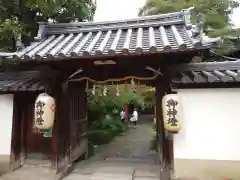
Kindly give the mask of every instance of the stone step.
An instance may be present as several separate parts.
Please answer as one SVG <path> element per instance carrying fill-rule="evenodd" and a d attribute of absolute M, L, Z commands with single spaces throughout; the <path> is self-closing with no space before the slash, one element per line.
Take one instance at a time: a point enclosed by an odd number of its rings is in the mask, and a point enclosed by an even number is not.
<path fill-rule="evenodd" d="M 74 172 L 84 173 L 85 174 L 89 174 L 93 173 L 97 171 L 106 172 L 112 172 L 112 171 L 125 173 L 130 171 L 137 170 L 150 170 L 159 171 L 160 169 L 159 165 L 152 163 L 143 163 L 135 162 L 117 161 L 87 161 L 83 162 L 76 164 L 74 168 Z"/>
<path fill-rule="evenodd" d="M 99 164 L 93 164 L 84 169 L 85 168 L 78 169 L 78 171 L 74 170 L 76 171 L 72 172 L 68 177 L 64 178 L 70 180 L 75 180 L 79 179 L 84 180 L 110 180 L 114 179 L 119 180 L 159 180 L 160 178 L 160 167 L 156 166 L 145 166 L 137 164 L 124 164 L 127 166 L 123 166 L 123 164 L 119 167 L 120 163 L 111 164 L 111 166 L 106 166 L 106 164 L 97 163 Z"/>

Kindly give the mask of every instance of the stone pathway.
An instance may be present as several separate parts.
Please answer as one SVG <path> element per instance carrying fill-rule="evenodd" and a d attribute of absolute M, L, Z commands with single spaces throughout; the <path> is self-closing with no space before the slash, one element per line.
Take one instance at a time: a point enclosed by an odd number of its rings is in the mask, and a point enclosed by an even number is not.
<path fill-rule="evenodd" d="M 129 130 L 126 132 L 121 136 L 116 137 L 111 143 L 103 147 L 95 154 L 96 155 L 89 160 L 114 160 L 116 157 L 119 161 L 119 157 L 120 158 L 128 160 L 140 159 L 142 161 L 151 161 L 151 162 L 155 161 L 155 157 L 154 154 L 152 154 L 150 150 L 151 146 L 151 141 L 153 138 L 155 134 L 154 130 L 152 128 L 152 124 L 148 124 L 144 123 L 140 124 L 135 127 L 130 125 Z"/>
<path fill-rule="evenodd" d="M 100 148 L 98 153 L 87 161 L 83 161 L 76 163 L 73 172 L 64 179 L 68 180 L 111 180 L 115 179 L 118 180 L 160 180 L 160 167 L 156 163 L 156 153 L 150 151 L 151 141 L 155 133 L 152 128 L 152 124 L 144 124 L 146 123 L 135 126 L 137 127 L 130 127 L 130 130 L 128 131 L 122 136 L 117 137 L 114 141 L 107 145 Z"/>
<path fill-rule="evenodd" d="M 104 161 L 92 161 L 85 164 L 82 164 L 82 166 L 77 165 L 79 166 L 70 174 L 64 179 L 69 180 L 114 180 L 112 179 L 121 180 L 159 180 L 160 176 L 159 165 L 158 165 L 151 163 L 131 162 Z"/>

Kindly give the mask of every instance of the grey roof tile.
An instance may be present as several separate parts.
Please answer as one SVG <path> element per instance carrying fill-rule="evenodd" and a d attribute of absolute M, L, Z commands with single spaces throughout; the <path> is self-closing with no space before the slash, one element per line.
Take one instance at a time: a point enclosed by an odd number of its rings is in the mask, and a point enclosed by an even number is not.
<path fill-rule="evenodd" d="M 92 56 L 110 56 L 117 55 L 140 54 L 157 53 L 192 50 L 195 50 L 199 48 L 207 48 L 201 42 L 201 40 L 192 38 L 189 28 L 186 24 L 184 11 L 173 13 L 138 18 L 129 20 L 107 22 L 91 23 L 74 23 L 52 24 L 44 23 L 40 24 L 37 38 L 38 42 L 33 43 L 29 46 L 14 54 L 14 59 L 24 59 L 28 60 L 33 59 L 39 60 L 46 59 L 50 60 L 57 58 L 71 58 L 75 57 L 79 58 L 83 57 L 84 58 Z"/>
<path fill-rule="evenodd" d="M 6 92 L 25 91 L 38 91 L 43 90 L 49 86 L 45 83 L 45 80 L 41 80 L 42 78 L 47 79 L 51 78 L 56 72 L 50 73 L 45 73 L 45 71 L 48 72 L 47 70 L 43 71 L 44 69 L 41 70 L 44 72 L 38 71 L 17 71 L 1 72 L 0 75 L 0 91 Z"/>
<path fill-rule="evenodd" d="M 224 83 L 235 82 L 240 82 L 240 61 L 235 61 L 231 62 L 227 61 L 225 62 L 216 62 L 198 63 L 194 63 L 182 65 L 177 67 L 173 67 L 174 73 L 175 75 L 173 79 L 173 83 L 180 84 L 186 84 L 213 83 L 220 82 Z"/>
<path fill-rule="evenodd" d="M 45 88 L 44 84 L 38 79 L 28 78 L 24 79 L 18 80 L 0 80 L 0 91 L 7 92 L 12 91 L 10 92 L 19 91 L 35 91 L 44 90 Z"/>

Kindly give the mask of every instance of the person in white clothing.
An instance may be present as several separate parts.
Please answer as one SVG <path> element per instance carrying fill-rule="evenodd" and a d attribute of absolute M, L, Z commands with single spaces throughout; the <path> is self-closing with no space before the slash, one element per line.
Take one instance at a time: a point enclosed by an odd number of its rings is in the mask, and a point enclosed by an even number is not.
<path fill-rule="evenodd" d="M 122 121 L 123 123 L 125 119 L 125 113 L 123 109 L 122 110 L 120 113 L 120 117 Z"/>
<path fill-rule="evenodd" d="M 134 109 L 132 116 L 130 119 L 130 120 L 135 126 L 137 124 L 138 118 L 138 113 L 136 109 Z"/>

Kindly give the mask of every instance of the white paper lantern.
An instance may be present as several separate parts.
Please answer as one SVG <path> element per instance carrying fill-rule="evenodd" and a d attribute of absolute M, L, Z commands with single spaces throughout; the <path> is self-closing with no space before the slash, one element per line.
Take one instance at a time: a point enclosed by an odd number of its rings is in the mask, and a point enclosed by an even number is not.
<path fill-rule="evenodd" d="M 35 102 L 35 108 L 34 112 L 35 118 L 35 127 L 39 129 L 40 130 L 47 130 L 52 128 L 54 123 L 55 114 L 55 110 L 56 106 L 55 103 L 55 99 L 47 94 L 45 93 L 41 93 L 37 98 Z"/>
<path fill-rule="evenodd" d="M 183 116 L 182 103 L 180 97 L 176 94 L 167 94 L 169 95 L 165 95 L 162 100 L 163 117 L 164 123 L 164 127 L 167 131 L 172 132 L 177 132 L 181 130 L 182 126 L 182 114 Z"/>

